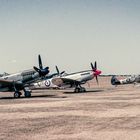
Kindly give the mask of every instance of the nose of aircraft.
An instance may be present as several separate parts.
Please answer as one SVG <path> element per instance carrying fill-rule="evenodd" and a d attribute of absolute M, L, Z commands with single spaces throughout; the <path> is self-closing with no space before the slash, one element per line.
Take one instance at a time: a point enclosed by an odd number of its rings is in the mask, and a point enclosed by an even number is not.
<path fill-rule="evenodd" d="M 96 76 L 100 75 L 102 72 L 103 71 L 97 70 L 96 70 L 94 74 Z"/>

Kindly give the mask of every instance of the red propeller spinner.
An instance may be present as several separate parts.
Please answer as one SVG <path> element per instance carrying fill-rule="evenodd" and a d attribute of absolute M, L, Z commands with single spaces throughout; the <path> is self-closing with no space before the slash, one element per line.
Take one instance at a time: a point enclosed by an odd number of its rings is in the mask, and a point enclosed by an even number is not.
<path fill-rule="evenodd" d="M 103 72 L 99 70 L 97 70 L 97 63 L 95 60 L 94 67 L 92 63 L 91 62 L 91 67 L 94 73 L 93 73 L 96 79 L 97 85 L 98 83 L 98 77 L 96 76 L 98 76 Z"/>

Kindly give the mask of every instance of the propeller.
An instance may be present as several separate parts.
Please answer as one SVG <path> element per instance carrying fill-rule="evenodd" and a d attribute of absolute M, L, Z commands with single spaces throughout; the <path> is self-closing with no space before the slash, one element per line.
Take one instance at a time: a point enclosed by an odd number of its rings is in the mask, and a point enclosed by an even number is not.
<path fill-rule="evenodd" d="M 65 73 L 65 71 L 60 72 L 57 66 L 55 66 L 56 68 L 57 73 L 59 76 L 63 76 L 61 75 Z"/>
<path fill-rule="evenodd" d="M 99 70 L 97 70 L 97 63 L 96 60 L 93 67 L 93 63 L 91 63 L 91 67 L 94 73 L 94 75 L 96 79 L 97 84 L 99 84 L 98 79 L 98 75 L 102 74 L 101 73 L 101 71 Z"/>
<path fill-rule="evenodd" d="M 48 74 L 49 72 L 49 67 L 47 67 L 43 68 L 41 57 L 39 54 L 38 56 L 39 68 L 38 68 L 35 66 L 33 67 L 35 71 L 39 73 L 40 76 L 44 76 Z"/>
<path fill-rule="evenodd" d="M 60 76 L 61 77 L 64 72 L 65 74 L 65 71 L 62 71 L 61 74 L 57 66 L 55 66 L 57 72 L 46 76 L 47 79 L 53 78 L 55 76 Z"/>

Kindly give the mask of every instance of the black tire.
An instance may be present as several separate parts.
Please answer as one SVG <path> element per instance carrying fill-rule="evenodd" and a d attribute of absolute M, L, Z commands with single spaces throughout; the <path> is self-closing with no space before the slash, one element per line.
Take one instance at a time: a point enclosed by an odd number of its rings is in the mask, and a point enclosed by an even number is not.
<path fill-rule="evenodd" d="M 83 86 L 81 89 L 81 92 L 86 92 L 86 90 Z"/>
<path fill-rule="evenodd" d="M 17 92 L 14 93 L 14 98 L 20 98 L 21 93 L 17 91 Z"/>
<path fill-rule="evenodd" d="M 74 92 L 77 93 L 81 92 L 80 91 L 80 88 L 76 88 Z"/>
<path fill-rule="evenodd" d="M 30 91 L 26 91 L 24 94 L 25 97 L 31 97 L 31 92 Z"/>

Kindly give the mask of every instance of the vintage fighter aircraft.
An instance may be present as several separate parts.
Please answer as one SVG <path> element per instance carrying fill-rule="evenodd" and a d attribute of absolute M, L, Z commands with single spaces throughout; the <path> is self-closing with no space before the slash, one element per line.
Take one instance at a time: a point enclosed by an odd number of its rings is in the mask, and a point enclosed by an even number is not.
<path fill-rule="evenodd" d="M 70 88 L 73 87 L 75 88 L 74 92 L 78 93 L 79 92 L 85 92 L 86 90 L 85 88 L 81 86 L 81 84 L 85 84 L 87 81 L 91 80 L 95 77 L 98 84 L 98 80 L 97 76 L 101 74 L 101 71 L 99 70 L 97 70 L 97 64 L 95 61 L 94 67 L 92 63 L 91 62 L 91 66 L 92 70 L 83 71 L 69 74 L 64 75 L 57 77 L 55 77 L 51 79 L 52 84 L 57 85 L 55 86 L 62 87 L 69 86 Z"/>
<path fill-rule="evenodd" d="M 40 55 L 38 55 L 39 67 L 40 68 L 34 67 L 36 66 L 32 67 L 35 69 L 27 70 L 17 73 L 13 74 L 5 75 L 1 77 L 0 78 L 0 92 L 6 92 L 11 91 L 9 92 L 14 92 L 14 96 L 15 98 L 19 98 L 20 97 L 22 93 L 19 91 L 23 90 L 24 92 L 24 96 L 26 97 L 30 97 L 31 95 L 31 90 L 27 90 L 28 84 L 29 84 L 36 81 L 37 80 L 41 77 L 43 77 L 49 73 L 49 67 L 43 68 L 42 61 Z"/>
<path fill-rule="evenodd" d="M 111 80 L 111 84 L 114 85 L 118 86 L 117 85 L 129 84 L 133 84 L 140 83 L 140 75 L 132 75 L 134 76 L 130 76 L 126 78 L 122 79 L 120 79 L 120 80 L 115 77 L 117 76 L 112 76 Z"/>

